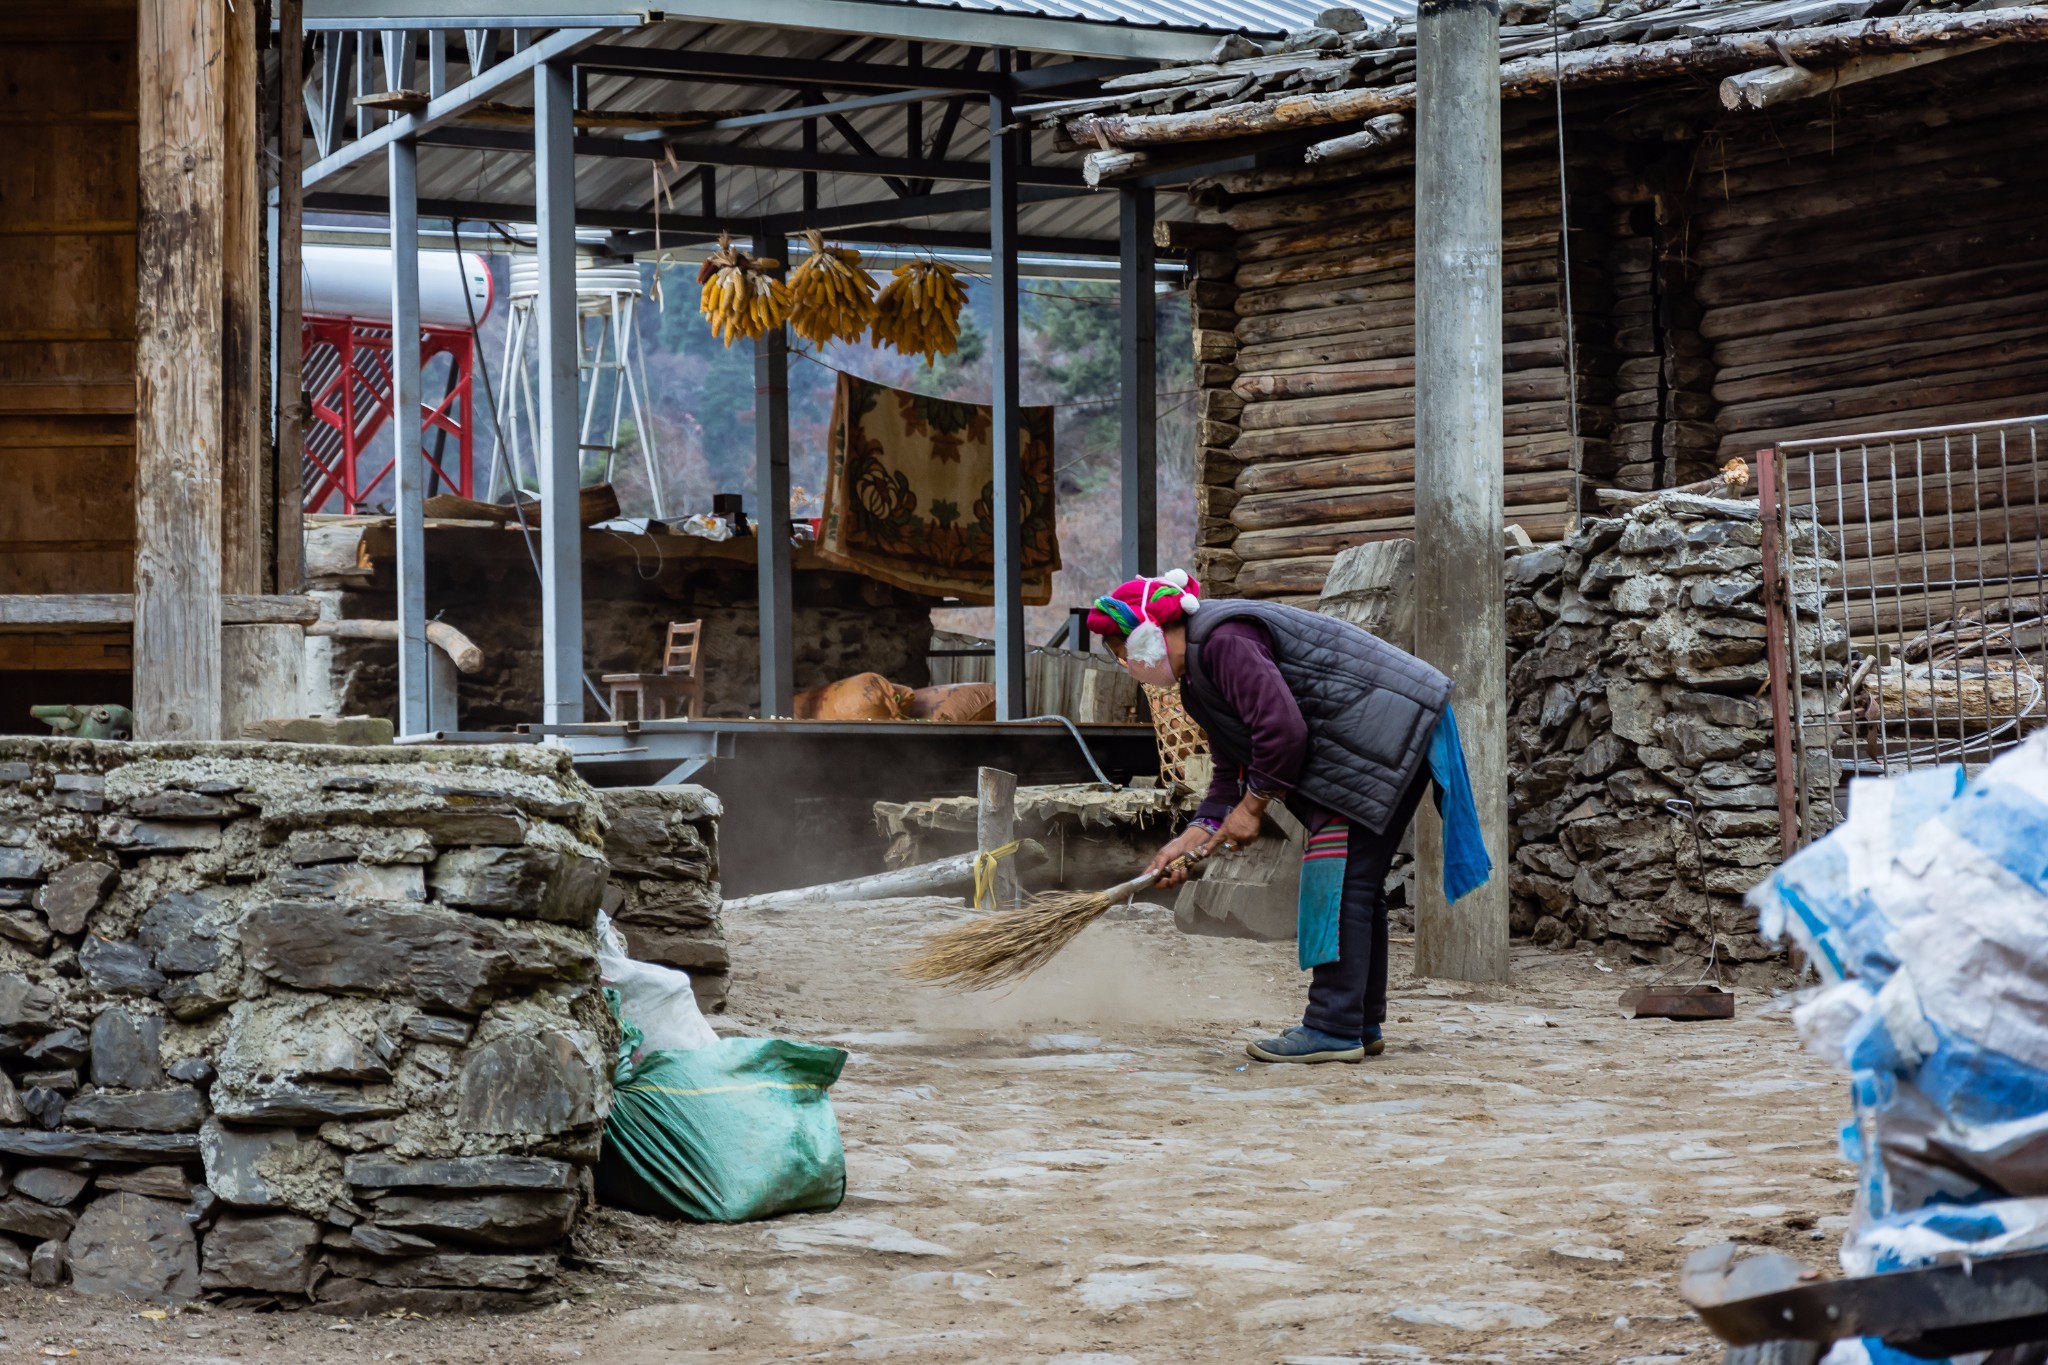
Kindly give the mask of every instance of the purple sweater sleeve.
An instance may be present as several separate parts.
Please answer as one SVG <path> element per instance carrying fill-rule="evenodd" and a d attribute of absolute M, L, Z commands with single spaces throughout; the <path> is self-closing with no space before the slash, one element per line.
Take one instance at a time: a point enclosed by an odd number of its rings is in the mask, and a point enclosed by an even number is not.
<path fill-rule="evenodd" d="M 1250 733 L 1251 752 L 1248 769 L 1239 772 L 1218 764 L 1196 820 L 1222 820 L 1246 786 L 1263 792 L 1285 794 L 1293 789 L 1306 758 L 1309 734 L 1299 706 L 1274 663 L 1269 637 L 1258 623 L 1232 620 L 1216 627 L 1201 646 L 1204 669 Z"/>

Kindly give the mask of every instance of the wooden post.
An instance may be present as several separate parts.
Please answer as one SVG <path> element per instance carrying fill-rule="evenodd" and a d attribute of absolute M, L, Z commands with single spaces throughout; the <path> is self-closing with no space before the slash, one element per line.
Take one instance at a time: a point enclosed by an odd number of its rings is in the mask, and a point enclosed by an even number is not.
<path fill-rule="evenodd" d="M 1417 557 L 1417 653 L 1453 678 L 1455 707 L 1485 845 L 1495 867 L 1490 881 L 1451 906 L 1443 895 L 1440 825 L 1432 801 L 1422 801 L 1415 830 L 1419 869 L 1415 969 L 1417 974 L 1475 981 L 1505 981 L 1509 970 L 1505 597 L 1503 572 L 1502 199 L 1498 0 L 1423 0 L 1418 10 L 1416 153 L 1416 296 L 1415 494 Z"/>
<path fill-rule="evenodd" d="M 307 414 L 303 383 L 302 313 L 303 303 L 303 0 L 279 0 L 280 52 L 279 194 L 277 213 L 277 303 L 273 324 L 277 339 L 276 500 L 274 514 L 275 589 L 281 593 L 297 592 L 304 582 L 303 513 L 303 445 Z"/>
<path fill-rule="evenodd" d="M 237 3 L 227 12 L 216 96 L 223 105 L 222 177 L 223 181 L 222 250 L 219 265 L 222 276 L 222 592 L 256 595 L 264 590 L 266 534 L 271 515 L 263 491 L 263 467 L 267 452 L 262 395 L 264 359 L 262 331 L 263 280 L 259 265 L 263 210 L 258 171 L 261 142 L 258 126 L 258 36 L 255 5 Z"/>
<path fill-rule="evenodd" d="M 138 16 L 139 83 L 136 402 L 136 549 L 133 645 L 136 739 L 211 740 L 220 734 L 222 646 L 222 277 L 225 0 L 139 0 Z"/>
<path fill-rule="evenodd" d="M 977 853 L 988 854 L 1015 840 L 1015 797 L 1017 778 L 1013 773 L 989 767 L 978 769 L 977 797 Z M 1015 904 L 1021 895 L 1021 885 L 1015 873 L 1014 857 L 999 862 L 991 906 L 981 908 L 995 909 Z"/>

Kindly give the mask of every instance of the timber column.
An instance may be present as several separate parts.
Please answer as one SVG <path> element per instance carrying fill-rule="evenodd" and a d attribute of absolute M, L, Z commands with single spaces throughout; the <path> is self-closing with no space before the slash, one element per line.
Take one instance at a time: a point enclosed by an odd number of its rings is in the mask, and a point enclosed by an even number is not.
<path fill-rule="evenodd" d="M 1443 898 L 1440 824 L 1432 802 L 1422 802 L 1415 834 L 1420 869 L 1415 962 L 1418 974 L 1474 981 L 1504 981 L 1508 975 L 1505 599 L 1502 566 L 1503 486 L 1501 163 L 1498 0 L 1422 0 L 1418 13 L 1416 152 L 1416 442 L 1417 652 L 1455 680 L 1453 699 L 1493 877 L 1452 907 Z"/>
<path fill-rule="evenodd" d="M 223 146 L 226 113 L 223 74 L 227 15 L 223 0 L 141 0 L 138 7 L 139 97 L 135 500 L 136 544 L 133 643 L 134 706 L 137 740 L 217 740 L 221 725 L 223 521 L 222 483 L 227 454 L 223 416 L 223 270 L 225 195 Z"/>

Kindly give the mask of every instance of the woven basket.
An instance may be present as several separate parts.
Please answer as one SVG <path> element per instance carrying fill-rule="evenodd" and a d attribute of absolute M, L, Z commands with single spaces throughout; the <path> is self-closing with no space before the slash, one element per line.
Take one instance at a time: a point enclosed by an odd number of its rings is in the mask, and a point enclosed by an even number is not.
<path fill-rule="evenodd" d="M 1162 781 L 1189 784 L 1187 767 L 1189 758 L 1209 753 L 1206 734 L 1184 709 L 1178 686 L 1162 687 L 1146 685 L 1144 690 L 1151 713 L 1159 754 Z"/>

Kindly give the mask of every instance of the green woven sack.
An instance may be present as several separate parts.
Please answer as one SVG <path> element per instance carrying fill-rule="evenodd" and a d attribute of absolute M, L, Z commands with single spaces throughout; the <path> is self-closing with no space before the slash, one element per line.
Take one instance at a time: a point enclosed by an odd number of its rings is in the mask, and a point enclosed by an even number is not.
<path fill-rule="evenodd" d="M 827 1091 L 839 1076 L 847 1056 L 841 1049 L 779 1039 L 729 1038 L 701 1050 L 649 1052 L 630 1071 L 622 1066 L 595 1176 L 600 1201 L 645 1214 L 704 1222 L 738 1222 L 792 1212 L 836 1209 L 845 1194 L 844 1149 Z"/>

